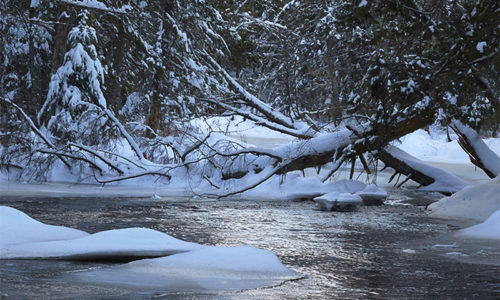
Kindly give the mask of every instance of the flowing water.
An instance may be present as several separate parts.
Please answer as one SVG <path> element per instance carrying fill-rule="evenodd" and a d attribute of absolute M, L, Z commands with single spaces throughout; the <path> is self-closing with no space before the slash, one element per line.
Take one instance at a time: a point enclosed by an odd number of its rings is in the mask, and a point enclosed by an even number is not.
<path fill-rule="evenodd" d="M 426 199 L 420 194 L 410 191 L 404 195 L 396 194 L 387 206 L 363 207 L 357 212 L 325 212 L 317 210 L 313 202 L 255 201 L 172 198 L 157 199 L 123 198 L 71 198 L 63 197 L 55 198 L 8 196 L 0 198 L 0 204 L 16 208 L 45 223 L 68 226 L 91 232 L 128 227 L 145 227 L 162 231 L 180 239 L 204 244 L 230 246 L 246 244 L 274 251 L 287 267 L 304 274 L 304 278 L 268 288 L 239 291 L 209 292 L 176 292 L 118 287 L 77 282 L 68 280 L 74 272 L 104 267 L 115 264 L 111 262 L 55 261 L 33 260 L 0 260 L 0 298 L 17 299 L 69 299 L 80 298 L 131 299 L 154 298 L 177 299 L 463 299 L 500 299 L 500 246 L 497 242 L 460 240 L 453 236 L 453 231 L 467 224 L 450 224 L 426 217 L 423 206 L 417 206 L 401 202 L 424 204 L 434 199 Z"/>

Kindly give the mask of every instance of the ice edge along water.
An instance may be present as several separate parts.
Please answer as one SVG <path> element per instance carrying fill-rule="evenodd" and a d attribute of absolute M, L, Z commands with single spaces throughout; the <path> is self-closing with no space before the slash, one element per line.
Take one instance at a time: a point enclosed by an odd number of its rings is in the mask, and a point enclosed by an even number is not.
<path fill-rule="evenodd" d="M 206 246 L 176 239 L 164 233 L 144 228 L 132 228 L 104 231 L 93 234 L 61 226 L 52 226 L 36 221 L 20 211 L 6 206 L 0 206 L 0 259 L 76 259 L 93 260 L 100 259 L 119 260 L 125 258 L 139 259 L 130 263 L 91 271 L 75 273 L 70 276 L 74 280 L 103 284 L 131 286 L 175 290 L 236 290 L 271 286 L 287 280 L 302 278 L 300 274 L 285 267 L 273 252 L 248 246 L 232 247 Z M 150 259 L 140 259 L 145 257 L 159 257 Z"/>

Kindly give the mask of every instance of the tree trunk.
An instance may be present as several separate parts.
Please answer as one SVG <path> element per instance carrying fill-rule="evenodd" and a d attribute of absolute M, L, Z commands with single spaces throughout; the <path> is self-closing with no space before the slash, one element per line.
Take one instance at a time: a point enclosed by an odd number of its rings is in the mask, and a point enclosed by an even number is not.
<path fill-rule="evenodd" d="M 472 163 L 481 169 L 491 178 L 493 178 L 500 175 L 500 157 L 489 148 L 482 140 L 475 130 L 455 120 L 452 124 L 451 127 L 458 136 L 458 140 L 459 144 L 468 155 Z"/>

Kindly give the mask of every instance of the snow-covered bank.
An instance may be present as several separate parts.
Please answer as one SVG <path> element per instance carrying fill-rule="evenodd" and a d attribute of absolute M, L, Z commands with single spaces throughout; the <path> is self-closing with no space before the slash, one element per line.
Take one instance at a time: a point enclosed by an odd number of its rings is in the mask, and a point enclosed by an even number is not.
<path fill-rule="evenodd" d="M 432 204 L 428 207 L 431 216 L 442 218 L 459 218 L 472 219 L 481 222 L 485 220 L 494 212 L 500 209 L 500 177 L 496 177 L 486 183 L 468 187 L 456 193 L 449 197 L 444 198 L 437 202 Z"/>
<path fill-rule="evenodd" d="M 448 143 L 446 133 L 443 131 L 434 129 L 429 132 L 420 129 L 403 137 L 400 143 L 395 143 L 396 146 L 421 160 L 428 162 L 434 162 L 456 164 L 466 164 L 470 163 L 468 156 L 459 145 L 455 134 L 451 134 L 452 141 Z M 498 155 L 500 155 L 500 138 L 488 138 L 484 140 L 485 144 Z"/>
<path fill-rule="evenodd" d="M 109 258 L 114 259 L 136 257 L 149 257 L 169 255 L 203 248 L 204 246 L 179 240 L 168 235 L 154 230 L 143 228 L 133 228 L 103 231 L 93 234 L 70 228 L 45 224 L 33 219 L 22 212 L 13 208 L 5 206 L 0 206 L 0 259 L 27 258 L 92 259 L 102 259 Z"/>

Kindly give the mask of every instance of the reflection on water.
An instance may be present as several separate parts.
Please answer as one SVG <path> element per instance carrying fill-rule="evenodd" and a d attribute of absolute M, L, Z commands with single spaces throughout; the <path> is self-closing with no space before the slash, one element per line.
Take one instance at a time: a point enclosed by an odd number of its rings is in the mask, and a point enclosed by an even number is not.
<path fill-rule="evenodd" d="M 387 205 L 379 207 L 363 207 L 359 212 L 341 213 L 318 211 L 312 202 L 245 201 L 229 200 L 222 201 L 178 199 L 153 200 L 149 199 L 49 198 L 43 199 L 12 197 L 0 199 L 0 204 L 14 207 L 43 222 L 73 227 L 90 232 L 127 227 L 146 227 L 165 232 L 177 238 L 204 244 L 230 246 L 246 244 L 270 250 L 277 254 L 286 266 L 306 275 L 305 279 L 287 282 L 276 287 L 235 292 L 201 293 L 185 293 L 118 288 L 67 281 L 66 275 L 77 271 L 103 267 L 110 265 L 105 263 L 55 261 L 9 260 L 0 261 L 0 294 L 21 298 L 148 298 L 155 297 L 176 299 L 329 299 L 427 299 L 438 298 L 500 299 L 500 267 L 493 262 L 500 261 L 500 245 L 490 242 L 469 242 L 458 240 L 450 234 L 450 226 L 426 217 L 421 208 L 409 205 Z M 439 245 L 454 245 L 450 249 Z"/>

